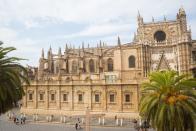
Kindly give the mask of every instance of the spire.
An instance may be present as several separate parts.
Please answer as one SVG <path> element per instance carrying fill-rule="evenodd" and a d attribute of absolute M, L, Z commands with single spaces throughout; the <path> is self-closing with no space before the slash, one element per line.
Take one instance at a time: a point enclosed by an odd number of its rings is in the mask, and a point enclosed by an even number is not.
<path fill-rule="evenodd" d="M 179 14 L 180 16 L 185 15 L 186 15 L 185 11 L 182 5 L 181 8 L 179 10 Z"/>
<path fill-rule="evenodd" d="M 100 39 L 100 48 L 102 48 L 102 43 Z"/>
<path fill-rule="evenodd" d="M 137 40 L 136 39 L 136 33 L 134 31 L 134 36 L 133 41 Z"/>
<path fill-rule="evenodd" d="M 58 57 L 61 57 L 62 56 L 61 52 L 61 48 L 59 47 L 58 53 Z"/>
<path fill-rule="evenodd" d="M 139 26 L 143 24 L 143 19 L 140 14 L 139 9 L 138 12 L 137 18 L 138 24 Z"/>
<path fill-rule="evenodd" d="M 164 21 L 166 21 L 166 16 L 164 14 Z"/>
<path fill-rule="evenodd" d="M 140 18 L 141 18 L 141 16 L 139 11 L 138 9 L 138 13 L 137 17 Z"/>
<path fill-rule="evenodd" d="M 42 54 L 41 56 L 44 60 L 44 49 L 42 47 Z"/>
<path fill-rule="evenodd" d="M 68 50 L 68 46 L 66 42 L 65 52 L 66 51 L 67 53 Z"/>
<path fill-rule="evenodd" d="M 80 47 L 79 45 L 79 56 L 81 56 Z"/>
<path fill-rule="evenodd" d="M 84 52 L 84 42 L 82 42 L 82 49 Z"/>
<path fill-rule="evenodd" d="M 52 49 L 50 44 L 49 52 L 50 50 L 50 53 L 52 53 Z"/>
<path fill-rule="evenodd" d="M 121 46 L 121 41 L 119 35 L 118 38 L 118 46 Z"/>
<path fill-rule="evenodd" d="M 51 45 L 48 51 L 48 59 L 51 59 L 52 57 L 52 50 Z"/>

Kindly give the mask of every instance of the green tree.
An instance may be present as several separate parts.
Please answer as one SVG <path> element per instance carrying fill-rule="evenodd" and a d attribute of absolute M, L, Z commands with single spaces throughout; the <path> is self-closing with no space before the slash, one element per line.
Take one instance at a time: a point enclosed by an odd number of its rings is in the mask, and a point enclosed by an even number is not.
<path fill-rule="evenodd" d="M 196 80 L 192 78 L 188 78 L 188 76 L 186 75 L 179 75 L 177 72 L 173 71 L 157 71 L 159 72 L 154 72 L 149 75 L 149 81 L 142 84 L 142 88 L 141 93 L 142 93 L 142 97 L 140 101 L 140 115 L 150 123 L 153 128 L 157 129 L 157 131 L 194 131 L 195 120 L 196 116 L 196 89 L 195 91 L 196 84 Z"/>
<path fill-rule="evenodd" d="M 8 56 L 8 53 L 13 52 L 11 51 L 17 50 L 13 47 L 3 47 L 2 44 L 4 43 L 0 42 L 0 114 L 5 112 L 10 109 L 15 105 L 17 101 L 21 99 L 24 94 L 24 92 L 22 86 L 25 81 L 26 84 L 30 84 L 29 83 L 27 75 L 27 71 L 23 66 L 18 63 L 21 59 L 16 57 L 12 57 Z"/>

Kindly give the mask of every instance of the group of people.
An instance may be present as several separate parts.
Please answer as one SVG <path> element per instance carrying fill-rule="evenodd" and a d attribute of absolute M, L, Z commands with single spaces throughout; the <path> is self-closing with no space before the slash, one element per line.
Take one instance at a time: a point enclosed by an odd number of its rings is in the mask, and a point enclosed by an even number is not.
<path fill-rule="evenodd" d="M 76 124 L 75 123 L 75 128 L 76 130 L 81 129 L 81 124 L 80 126 L 81 123 L 79 118 L 78 117 Z"/>
<path fill-rule="evenodd" d="M 26 118 L 27 117 L 23 114 L 20 115 L 20 117 L 18 116 L 14 113 L 10 113 L 8 114 L 9 120 L 14 120 L 12 121 L 16 124 L 25 124 Z"/>
<path fill-rule="evenodd" d="M 137 131 L 141 131 L 142 129 L 142 131 L 147 129 L 151 127 L 150 126 L 149 124 L 145 119 L 140 125 L 138 121 L 139 120 L 134 119 L 133 121 L 134 125 L 134 127 Z"/>

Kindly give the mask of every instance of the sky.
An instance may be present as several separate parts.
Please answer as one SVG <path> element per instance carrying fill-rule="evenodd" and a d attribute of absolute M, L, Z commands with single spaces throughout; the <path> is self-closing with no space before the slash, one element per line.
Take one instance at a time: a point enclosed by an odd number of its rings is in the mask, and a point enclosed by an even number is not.
<path fill-rule="evenodd" d="M 49 48 L 51 45 L 53 53 L 57 53 L 60 46 L 63 52 L 66 44 L 66 43 L 70 46 L 77 48 L 84 42 L 85 46 L 89 45 L 94 48 L 100 40 L 110 45 L 117 45 L 117 37 L 120 36 L 122 43 L 132 42 L 134 33 L 137 29 L 137 15 L 139 11 L 145 22 L 151 22 L 153 16 L 156 22 L 164 19 L 164 15 L 169 20 L 176 20 L 176 14 L 181 6 L 185 9 L 187 16 L 187 23 L 191 28 L 192 34 L 192 38 L 196 39 L 196 0 L 0 0 L 0 39 L 4 44 L 4 46 L 13 46 L 18 49 L 10 54 L 10 55 L 28 59 L 20 63 L 24 65 L 38 66 L 42 48 L 44 48 L 45 53 L 45 57 Z"/>

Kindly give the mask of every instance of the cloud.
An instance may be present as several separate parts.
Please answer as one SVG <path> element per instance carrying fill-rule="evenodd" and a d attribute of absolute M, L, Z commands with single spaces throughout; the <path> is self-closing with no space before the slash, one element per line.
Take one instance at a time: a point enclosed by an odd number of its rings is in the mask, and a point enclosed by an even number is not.
<path fill-rule="evenodd" d="M 132 24 L 117 24 L 107 23 L 103 23 L 105 24 L 91 25 L 79 32 L 73 34 L 67 35 L 66 34 L 65 38 L 69 38 L 86 37 L 97 37 L 104 36 L 102 37 L 114 34 L 118 35 L 119 33 L 128 32 L 130 31 L 133 26 L 130 25 Z"/>
<path fill-rule="evenodd" d="M 0 28 L 0 40 L 3 41 L 10 41 L 8 40 L 12 39 L 16 38 L 17 34 L 14 30 L 13 30 L 9 28 L 4 27 Z"/>
<path fill-rule="evenodd" d="M 145 22 L 151 21 L 152 16 L 154 15 L 155 21 L 162 20 L 164 15 L 169 19 L 174 20 L 179 8 L 183 5 L 187 13 L 187 20 L 192 29 L 193 39 L 196 38 L 196 8 L 195 10 L 196 4 L 195 0 L 190 0 L 186 1 L 182 0 L 139 0 L 135 1 L 127 0 L 13 0 L 0 0 L 0 39 L 10 46 L 14 46 L 18 49 L 15 55 L 24 56 L 29 58 L 31 64 L 37 65 L 38 55 L 42 47 L 47 49 L 51 42 L 55 48 L 66 43 L 66 41 L 71 42 L 75 42 L 74 44 L 80 43 L 83 41 L 89 41 L 96 44 L 100 39 L 107 42 L 116 44 L 116 38 L 119 34 L 121 36 L 122 42 L 126 43 L 131 41 L 137 26 L 136 20 L 138 9 L 143 17 Z M 57 24 L 58 26 L 58 31 L 54 29 Z M 16 23 L 17 21 L 20 26 L 19 28 Z M 70 26 L 72 23 L 71 29 L 66 26 Z M 72 26 L 76 23 L 76 27 Z M 62 44 L 56 44 L 61 42 Z"/>

